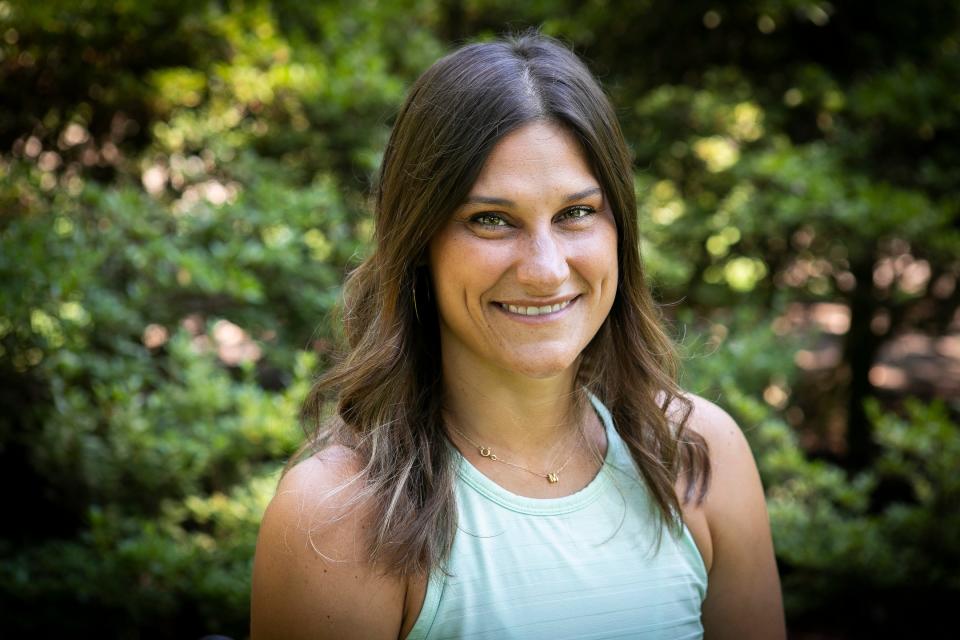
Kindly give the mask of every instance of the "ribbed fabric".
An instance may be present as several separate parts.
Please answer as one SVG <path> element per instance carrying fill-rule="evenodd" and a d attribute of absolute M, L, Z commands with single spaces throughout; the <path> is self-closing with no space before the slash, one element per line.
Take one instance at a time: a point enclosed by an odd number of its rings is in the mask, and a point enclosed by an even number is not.
<path fill-rule="evenodd" d="M 706 594 L 707 576 L 704 563 L 687 527 L 676 538 L 666 526 L 657 548 L 655 507 L 621 438 L 616 434 L 609 411 L 593 397 L 593 403 L 606 428 L 608 444 L 604 465 L 588 486 L 573 495 L 554 499 L 520 497 L 500 487 L 460 456 L 456 495 L 460 524 L 445 573 L 437 569 L 430 578 L 423 607 L 407 640 L 468 638 L 579 639 L 641 638 L 652 640 L 702 637 L 701 604 Z"/>

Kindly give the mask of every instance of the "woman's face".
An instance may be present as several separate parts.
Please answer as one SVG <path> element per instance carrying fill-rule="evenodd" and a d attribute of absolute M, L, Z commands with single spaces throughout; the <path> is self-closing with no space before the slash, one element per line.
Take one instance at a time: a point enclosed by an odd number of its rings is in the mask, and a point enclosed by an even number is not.
<path fill-rule="evenodd" d="M 443 359 L 489 367 L 542 379 L 568 370 L 599 329 L 613 305 L 618 279 L 616 221 L 574 135 L 554 124 L 536 121 L 509 134 L 494 147 L 466 200 L 431 241 L 429 259 L 440 322 Z"/>

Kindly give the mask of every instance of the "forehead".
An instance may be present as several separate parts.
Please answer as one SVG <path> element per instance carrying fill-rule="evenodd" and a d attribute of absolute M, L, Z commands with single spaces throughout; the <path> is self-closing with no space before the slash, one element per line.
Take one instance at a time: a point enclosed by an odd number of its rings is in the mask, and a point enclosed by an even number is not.
<path fill-rule="evenodd" d="M 553 123 L 537 121 L 526 125 L 512 132 L 499 141 L 486 160 L 469 195 L 489 195 L 541 196 L 548 192 L 560 190 L 566 193 L 583 190 L 590 187 L 600 186 L 590 167 L 582 148 L 576 137 L 566 129 Z"/>

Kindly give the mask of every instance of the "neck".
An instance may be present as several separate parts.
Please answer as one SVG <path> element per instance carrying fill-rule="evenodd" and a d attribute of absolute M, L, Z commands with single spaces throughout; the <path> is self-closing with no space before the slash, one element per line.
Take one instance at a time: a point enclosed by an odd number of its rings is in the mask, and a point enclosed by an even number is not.
<path fill-rule="evenodd" d="M 575 387 L 576 363 L 557 375 L 540 378 L 533 378 L 493 368 L 469 358 L 443 358 L 445 414 L 450 423 L 472 439 L 486 446 L 496 447 L 518 459 L 541 461 L 545 453 L 554 452 L 557 446 L 569 443 L 570 435 L 579 428 L 583 417 L 579 414 Z"/>

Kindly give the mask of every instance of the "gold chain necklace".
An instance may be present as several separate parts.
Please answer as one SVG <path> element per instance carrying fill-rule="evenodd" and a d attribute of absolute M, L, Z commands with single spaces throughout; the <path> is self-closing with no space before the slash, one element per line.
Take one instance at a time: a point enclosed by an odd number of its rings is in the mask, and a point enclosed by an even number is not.
<path fill-rule="evenodd" d="M 518 464 L 505 460 L 494 454 L 489 446 L 484 446 L 477 443 L 470 438 L 458 428 L 448 422 L 448 426 L 473 446 L 477 448 L 479 455 L 492 461 L 501 463 L 521 470 L 536 476 L 546 479 L 549 483 L 554 484 L 559 482 L 559 475 L 568 465 L 572 461 L 577 449 L 576 445 L 583 439 L 583 430 L 578 428 L 578 437 L 569 455 L 560 467 L 555 472 L 540 473 Z"/>

